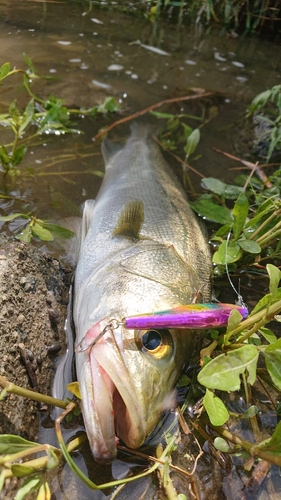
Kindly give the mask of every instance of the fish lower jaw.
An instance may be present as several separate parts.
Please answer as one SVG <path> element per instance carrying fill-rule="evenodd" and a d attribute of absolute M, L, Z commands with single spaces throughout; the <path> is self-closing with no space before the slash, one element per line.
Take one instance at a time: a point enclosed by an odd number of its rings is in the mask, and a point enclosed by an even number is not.
<path fill-rule="evenodd" d="M 88 383 L 81 385 L 82 389 L 82 412 L 91 450 L 95 460 L 102 463 L 109 463 L 114 459 L 117 453 L 117 446 L 119 438 L 127 446 L 134 449 L 140 447 L 145 438 L 145 433 L 137 402 L 137 398 L 132 386 L 131 390 L 127 390 L 126 383 L 123 377 L 119 377 L 116 385 L 108 373 L 106 363 L 103 367 L 92 354 L 90 362 L 86 363 L 84 374 L 84 381 L 88 378 Z"/>

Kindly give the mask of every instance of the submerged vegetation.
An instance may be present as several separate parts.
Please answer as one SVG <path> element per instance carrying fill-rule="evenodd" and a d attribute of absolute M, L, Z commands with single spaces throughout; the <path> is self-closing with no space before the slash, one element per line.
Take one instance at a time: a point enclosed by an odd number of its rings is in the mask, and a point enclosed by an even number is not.
<path fill-rule="evenodd" d="M 230 185 L 215 178 L 202 178 L 203 194 L 198 195 L 191 205 L 196 212 L 210 222 L 215 281 L 225 274 L 259 276 L 268 292 L 255 305 L 248 318 L 242 321 L 238 311 L 232 311 L 227 328 L 206 331 L 199 366 L 179 380 L 179 387 L 186 387 L 183 401 L 177 412 L 182 427 L 180 432 L 169 429 L 163 437 L 163 443 L 158 445 L 153 456 L 141 451 L 126 450 L 122 445 L 118 449 L 135 457 L 139 456 L 146 461 L 141 473 L 120 480 L 97 484 L 88 478 L 77 466 L 71 453 L 81 447 L 86 440 L 84 433 L 65 445 L 61 429 L 63 419 L 79 418 L 79 388 L 75 384 L 68 388 L 74 395 L 74 401 L 59 401 L 15 386 L 4 377 L 0 377 L 2 405 L 9 392 L 61 407 L 64 411 L 56 422 L 56 431 L 59 447 L 34 443 L 13 435 L 0 435 L 0 492 L 8 478 L 15 477 L 24 479 L 15 498 L 21 500 L 36 490 L 39 499 L 50 499 L 49 474 L 64 460 L 90 489 L 121 488 L 124 484 L 149 475 L 158 469 L 163 498 L 186 500 L 185 491 L 174 491 L 173 473 L 181 474 L 190 479 L 195 474 L 198 460 L 203 454 L 202 442 L 211 443 L 222 458 L 239 459 L 243 471 L 254 474 L 260 463 L 266 463 L 265 476 L 273 465 L 281 466 L 281 424 L 277 422 L 280 414 L 281 368 L 281 340 L 276 334 L 281 312 L 280 264 L 281 250 L 281 195 L 281 169 L 271 166 L 266 177 L 258 175 L 260 167 L 252 164 L 251 175 L 241 174 Z M 33 93 L 31 81 L 39 77 L 30 59 L 26 56 L 27 70 L 11 69 L 9 62 L 0 67 L 0 81 L 3 82 L 17 73 L 23 74 L 23 83 L 30 98 L 24 109 L 19 109 L 15 100 L 0 116 L 0 124 L 12 133 L 12 140 L 0 147 L 2 186 L 10 179 L 15 181 L 23 176 L 34 178 L 40 174 L 23 167 L 27 149 L 34 139 L 43 134 L 79 133 L 72 119 L 81 115 L 94 117 L 117 111 L 119 107 L 114 98 L 109 97 L 100 105 L 81 110 L 67 108 L 61 100 L 51 96 L 44 101 Z M 187 186 L 190 170 L 188 162 L 192 162 L 198 157 L 197 150 L 200 140 L 200 130 L 212 116 L 163 113 L 153 111 L 155 117 L 166 125 L 161 128 L 160 141 L 173 155 L 179 144 L 183 152 L 183 177 Z M 267 161 L 280 150 L 281 86 L 276 86 L 256 97 L 248 109 L 249 120 L 253 112 L 270 126 L 262 138 L 267 144 Z M 58 225 L 37 217 L 31 211 L 2 214 L 0 220 L 8 223 L 20 217 L 25 226 L 17 237 L 29 243 L 32 237 L 50 242 L 54 237 L 69 237 L 72 233 Z M 180 465 L 176 464 L 176 454 L 183 436 L 193 432 L 197 448 L 195 457 L 187 449 L 181 452 Z M 265 436 L 260 431 L 260 421 L 269 407 L 276 425 Z M 238 424 L 242 421 L 248 423 L 254 439 L 250 441 Z M 257 386 L 267 395 L 268 403 L 261 403 L 255 393 Z M 238 412 L 232 402 L 242 397 L 243 402 Z M 0 195 L 5 201 L 12 193 L 3 189 Z M 37 452 L 45 454 L 38 458 Z"/>

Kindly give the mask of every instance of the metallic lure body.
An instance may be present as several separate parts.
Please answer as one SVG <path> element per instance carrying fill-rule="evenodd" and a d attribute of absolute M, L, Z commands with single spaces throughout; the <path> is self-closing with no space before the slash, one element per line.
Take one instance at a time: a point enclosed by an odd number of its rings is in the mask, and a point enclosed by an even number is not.
<path fill-rule="evenodd" d="M 123 319 L 124 325 L 127 329 L 170 328 L 203 329 L 226 326 L 230 315 L 231 311 L 236 310 L 240 313 L 244 320 L 248 315 L 248 309 L 244 306 L 232 305 L 234 304 L 217 303 L 201 304 L 195 303 L 162 311 L 129 317 Z"/>
<path fill-rule="evenodd" d="M 76 351 L 77 376 L 82 397 L 82 409 L 84 421 L 92 452 L 97 461 L 111 461 L 116 454 L 117 437 L 129 447 L 136 448 L 140 446 L 156 425 L 163 409 L 167 395 L 172 392 L 183 367 L 188 361 L 197 338 L 196 332 L 173 329 L 163 332 L 161 345 L 156 351 L 147 349 L 142 345 L 140 332 L 136 328 L 130 329 L 121 324 L 116 329 L 108 329 L 99 341 L 93 344 L 107 323 L 103 318 L 123 318 L 191 303 L 196 293 L 200 302 L 210 302 L 210 277 L 212 269 L 208 246 L 200 225 L 189 206 L 183 189 L 163 158 L 157 145 L 150 136 L 146 127 L 135 125 L 132 130 L 132 134 L 124 146 L 116 146 L 105 139 L 102 148 L 107 170 L 97 200 L 86 202 L 83 215 L 80 248 L 74 284 L 73 312 L 76 334 L 76 347 L 82 344 L 87 347 Z"/>

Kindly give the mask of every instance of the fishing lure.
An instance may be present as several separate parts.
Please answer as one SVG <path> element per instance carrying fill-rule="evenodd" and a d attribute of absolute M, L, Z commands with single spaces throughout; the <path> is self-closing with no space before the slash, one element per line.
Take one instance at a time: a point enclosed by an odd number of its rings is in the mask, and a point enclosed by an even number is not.
<path fill-rule="evenodd" d="M 230 315 L 231 311 L 238 310 L 244 320 L 248 315 L 248 308 L 244 305 L 237 305 L 221 303 L 206 303 L 204 304 L 191 304 L 157 312 L 137 315 L 124 318 L 120 321 L 116 319 L 109 319 L 105 327 L 100 330 L 100 325 L 103 321 L 93 326 L 82 340 L 76 347 L 75 352 L 77 353 L 82 352 L 93 346 L 103 337 L 106 332 L 114 330 L 121 326 L 127 329 L 133 329 L 144 330 L 157 328 L 162 329 L 178 328 L 187 329 L 202 329 L 226 326 Z"/>
<path fill-rule="evenodd" d="M 204 304 L 191 304 L 148 314 L 143 314 L 129 317 L 122 319 L 122 321 L 126 329 L 168 328 L 203 329 L 217 327 L 226 326 L 231 312 L 233 310 L 238 310 L 244 320 L 248 314 L 248 309 L 244 306 L 221 303 L 206 303 Z"/>

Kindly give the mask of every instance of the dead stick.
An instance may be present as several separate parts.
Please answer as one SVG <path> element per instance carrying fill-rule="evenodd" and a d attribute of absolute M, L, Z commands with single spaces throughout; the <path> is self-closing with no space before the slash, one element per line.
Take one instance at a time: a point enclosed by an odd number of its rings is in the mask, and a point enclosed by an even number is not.
<path fill-rule="evenodd" d="M 258 165 L 248 161 L 242 159 L 223 151 L 214 147 L 212 149 L 217 152 L 224 155 L 233 160 L 241 163 L 248 168 L 255 171 L 259 177 L 265 184 L 268 188 L 272 187 L 272 184 L 268 179 L 264 172 L 260 169 Z"/>
<path fill-rule="evenodd" d="M 215 92 L 204 92 L 204 93 L 196 95 L 185 96 L 181 97 L 166 99 L 150 106 L 131 115 L 118 120 L 107 127 L 97 134 L 93 139 L 95 141 L 99 139 L 104 135 L 114 128 L 121 124 L 125 123 L 145 114 L 164 105 L 164 104 L 168 104 L 180 101 L 197 99 L 213 95 Z"/>

